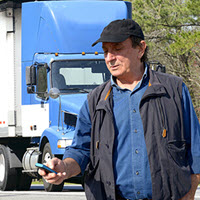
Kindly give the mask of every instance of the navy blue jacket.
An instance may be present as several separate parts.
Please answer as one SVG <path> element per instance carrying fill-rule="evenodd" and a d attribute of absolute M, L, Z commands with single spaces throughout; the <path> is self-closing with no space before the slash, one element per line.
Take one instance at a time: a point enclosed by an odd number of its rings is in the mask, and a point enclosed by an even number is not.
<path fill-rule="evenodd" d="M 168 74 L 164 74 L 153 71 L 149 68 L 149 75 L 150 79 L 149 86 L 145 92 L 140 103 L 140 113 L 143 123 L 145 139 L 150 166 L 152 183 L 152 198 L 156 200 L 177 200 L 184 196 L 189 190 L 191 186 L 191 178 L 190 168 L 188 163 L 187 150 L 188 146 L 184 137 L 183 119 L 181 102 L 182 94 L 182 79 Z M 112 107 L 112 87 L 111 87 L 110 81 L 98 87 L 88 95 L 88 99 L 90 114 L 92 125 L 91 135 L 90 162 L 86 171 L 85 184 L 85 188 L 87 199 L 94 200 L 115 200 L 115 187 L 113 171 L 113 165 L 112 161 L 114 140 L 114 131 Z"/>

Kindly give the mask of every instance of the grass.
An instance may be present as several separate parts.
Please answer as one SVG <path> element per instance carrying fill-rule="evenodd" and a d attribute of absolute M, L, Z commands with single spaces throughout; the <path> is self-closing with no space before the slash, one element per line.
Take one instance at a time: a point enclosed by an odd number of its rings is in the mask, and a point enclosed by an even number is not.
<path fill-rule="evenodd" d="M 41 180 L 33 179 L 32 182 L 33 186 L 35 184 L 43 184 L 43 181 Z M 65 185 L 79 185 L 81 184 L 71 183 L 65 182 Z"/>
<path fill-rule="evenodd" d="M 38 180 L 34 179 L 32 180 L 32 184 L 43 184 L 42 180 Z"/>

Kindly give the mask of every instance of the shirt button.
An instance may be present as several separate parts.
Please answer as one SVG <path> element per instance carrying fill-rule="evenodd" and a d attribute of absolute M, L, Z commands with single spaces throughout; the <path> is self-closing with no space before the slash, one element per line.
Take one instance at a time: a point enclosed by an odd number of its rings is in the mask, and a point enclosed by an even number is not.
<path fill-rule="evenodd" d="M 139 175 L 139 173 L 140 172 L 136 171 L 136 175 Z"/>
<path fill-rule="evenodd" d="M 133 113 L 136 113 L 136 111 L 137 110 L 133 109 Z"/>
<path fill-rule="evenodd" d="M 136 149 L 135 152 L 137 155 L 139 153 L 138 149 Z"/>
<path fill-rule="evenodd" d="M 134 129 L 134 132 L 137 133 L 138 132 L 137 129 Z"/>
<path fill-rule="evenodd" d="M 140 192 L 140 191 L 138 191 L 137 193 L 139 196 Z"/>

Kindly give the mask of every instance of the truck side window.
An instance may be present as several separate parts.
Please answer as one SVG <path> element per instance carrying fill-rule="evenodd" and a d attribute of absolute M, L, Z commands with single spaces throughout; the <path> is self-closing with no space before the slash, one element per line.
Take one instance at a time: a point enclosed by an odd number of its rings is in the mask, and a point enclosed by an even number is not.
<path fill-rule="evenodd" d="M 45 99 L 47 96 L 47 71 L 45 67 L 43 66 L 45 65 L 38 65 L 37 68 L 37 83 L 36 87 L 37 93 L 37 97 L 40 98 Z"/>

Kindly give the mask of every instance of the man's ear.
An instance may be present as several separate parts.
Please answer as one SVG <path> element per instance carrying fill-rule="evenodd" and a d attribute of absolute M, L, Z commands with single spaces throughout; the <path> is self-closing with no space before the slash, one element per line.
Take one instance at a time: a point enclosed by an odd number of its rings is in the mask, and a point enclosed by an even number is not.
<path fill-rule="evenodd" d="M 138 58 L 141 59 L 144 54 L 145 50 L 147 46 L 145 41 L 143 40 L 141 40 L 139 47 L 138 45 L 139 50 L 138 54 Z"/>

